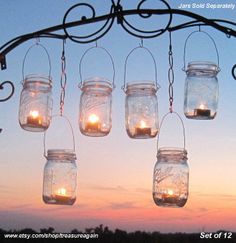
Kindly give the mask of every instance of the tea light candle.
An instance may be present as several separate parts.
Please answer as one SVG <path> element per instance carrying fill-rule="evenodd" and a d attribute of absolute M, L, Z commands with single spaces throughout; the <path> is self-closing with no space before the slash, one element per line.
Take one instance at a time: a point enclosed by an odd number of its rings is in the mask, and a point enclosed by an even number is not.
<path fill-rule="evenodd" d="M 203 104 L 202 104 L 198 107 L 200 108 L 194 109 L 194 116 L 196 116 L 209 117 L 211 112 L 209 108 L 208 110 L 207 107 Z"/>
<path fill-rule="evenodd" d="M 28 125 L 37 126 L 42 126 L 42 117 L 40 116 L 38 111 L 36 110 L 32 110 L 34 111 L 30 111 L 29 116 L 27 118 L 27 123 Z"/>
<path fill-rule="evenodd" d="M 56 191 L 55 196 L 55 200 L 56 198 L 57 202 L 62 203 L 64 203 L 68 201 L 68 199 L 69 201 L 71 197 L 67 195 L 66 189 L 64 188 L 60 188 Z"/>
<path fill-rule="evenodd" d="M 101 130 L 101 124 L 99 120 L 99 117 L 95 114 L 91 114 L 88 119 L 88 123 L 87 121 L 85 129 L 88 131 L 97 131 Z"/>
<path fill-rule="evenodd" d="M 150 136 L 151 134 L 151 128 L 149 127 L 147 127 L 146 122 L 142 120 L 141 119 L 139 126 L 135 127 L 135 135 L 141 136 L 142 135 L 146 135 Z"/>
<path fill-rule="evenodd" d="M 165 203 L 175 203 L 176 201 L 177 199 L 178 201 L 178 196 L 175 194 L 174 194 L 173 190 L 170 190 L 170 189 L 166 192 L 168 193 L 163 193 L 162 198 Z"/>

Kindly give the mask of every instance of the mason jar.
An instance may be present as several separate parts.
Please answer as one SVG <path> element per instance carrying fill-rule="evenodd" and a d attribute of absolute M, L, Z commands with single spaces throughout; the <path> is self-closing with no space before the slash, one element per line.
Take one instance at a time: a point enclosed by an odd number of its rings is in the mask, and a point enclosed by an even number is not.
<path fill-rule="evenodd" d="M 47 204 L 73 205 L 76 200 L 77 175 L 76 155 L 73 150 L 57 149 L 50 149 L 47 153 L 47 162 L 44 168 L 43 191 L 43 201 Z"/>
<path fill-rule="evenodd" d="M 217 75 L 220 70 L 216 64 L 209 62 L 190 62 L 187 67 L 186 73 L 187 75 L 185 83 L 184 113 L 186 117 L 191 119 L 195 119 L 204 120 L 214 119 L 217 113 L 218 104 L 219 88 L 218 82 Z"/>
<path fill-rule="evenodd" d="M 157 161 L 154 168 L 153 181 L 153 198 L 156 205 L 164 207 L 182 207 L 186 204 L 188 196 L 189 172 L 187 161 L 187 150 L 180 148 L 164 148 L 159 148 L 157 155 Z"/>
<path fill-rule="evenodd" d="M 152 138 L 156 136 L 158 132 L 159 121 L 158 120 L 158 105 L 156 93 L 158 89 L 154 82 L 150 81 L 144 81 L 142 82 L 133 82 L 127 83 L 126 89 L 125 91 L 126 95 L 125 106 L 125 118 L 126 130 L 129 137 L 132 138 L 142 139 L 147 138 Z"/>
<path fill-rule="evenodd" d="M 24 78 L 23 89 L 20 96 L 19 115 L 19 123 L 21 127 L 25 130 L 33 132 L 41 132 L 45 131 L 49 127 L 51 119 L 52 111 L 52 82 L 49 77 L 37 75 L 29 75 Z"/>
<path fill-rule="evenodd" d="M 79 125 L 81 133 L 87 136 L 91 136 L 96 137 L 106 136 L 110 132 L 112 125 L 111 111 L 112 103 L 112 96 L 113 84 L 108 80 L 104 78 L 97 77 L 89 79 L 84 81 L 81 88 L 82 92 L 80 99 L 80 104 Z"/>

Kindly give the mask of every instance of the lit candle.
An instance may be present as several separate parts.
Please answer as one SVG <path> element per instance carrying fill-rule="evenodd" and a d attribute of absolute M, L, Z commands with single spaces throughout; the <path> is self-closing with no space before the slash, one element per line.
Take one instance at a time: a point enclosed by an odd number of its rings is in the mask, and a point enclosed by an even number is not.
<path fill-rule="evenodd" d="M 150 136 L 151 134 L 151 128 L 149 127 L 147 127 L 146 122 L 142 120 L 141 119 L 139 126 L 135 127 L 135 135 L 140 136 L 145 135 L 143 136 L 147 135 Z"/>
<path fill-rule="evenodd" d="M 200 106 L 196 109 L 194 109 L 194 116 L 196 116 L 209 117 L 211 112 L 209 108 L 208 110 L 207 108 L 204 104 L 200 104 Z"/>
<path fill-rule="evenodd" d="M 162 194 L 162 200 L 166 203 L 175 203 L 178 199 L 178 197 L 175 193 L 174 195 L 174 191 L 170 189 L 168 189 L 167 192 Z"/>
<path fill-rule="evenodd" d="M 85 130 L 94 132 L 102 130 L 101 129 L 101 124 L 99 120 L 99 117 L 95 114 L 91 114 L 89 117 L 85 127 Z"/>
<path fill-rule="evenodd" d="M 69 200 L 70 200 L 71 197 L 67 195 L 67 193 L 66 189 L 62 187 L 63 188 L 59 188 L 56 192 L 55 195 L 55 199 L 56 199 L 58 203 L 65 203 Z"/>
<path fill-rule="evenodd" d="M 42 126 L 42 117 L 40 116 L 38 111 L 36 110 L 32 110 L 34 111 L 30 111 L 29 116 L 27 118 L 27 123 L 28 125 L 37 126 Z"/>

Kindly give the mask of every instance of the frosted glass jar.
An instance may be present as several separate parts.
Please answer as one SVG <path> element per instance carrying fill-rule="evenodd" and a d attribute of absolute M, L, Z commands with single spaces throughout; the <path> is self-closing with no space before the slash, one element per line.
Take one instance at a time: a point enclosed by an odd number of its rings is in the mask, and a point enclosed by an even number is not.
<path fill-rule="evenodd" d="M 47 204 L 73 205 L 76 200 L 77 175 L 76 155 L 73 150 L 57 149 L 49 149 L 47 155 L 47 162 L 44 168 L 43 192 L 43 201 Z"/>
<path fill-rule="evenodd" d="M 112 105 L 112 96 L 113 84 L 109 80 L 98 77 L 88 79 L 83 82 L 83 86 L 81 88 L 82 92 L 80 100 L 80 104 L 79 125 L 81 133 L 87 136 L 99 137 L 108 135 L 111 129 L 112 125 L 111 111 Z"/>
<path fill-rule="evenodd" d="M 19 115 L 19 123 L 21 127 L 25 130 L 33 132 L 44 132 L 49 126 L 51 121 L 52 109 L 52 86 L 51 81 L 48 77 L 44 76 L 34 75 L 28 75 L 25 79 L 23 85 L 23 89 L 20 96 Z"/>
<path fill-rule="evenodd" d="M 187 162 L 187 152 L 185 149 L 177 148 L 159 148 L 157 155 L 157 161 L 154 168 L 153 179 L 153 197 L 154 201 L 158 206 L 167 207 L 182 207 L 186 204 L 188 196 L 189 178 L 189 168 Z"/>
<path fill-rule="evenodd" d="M 219 69 L 217 65 L 213 63 L 209 62 L 190 62 L 187 67 L 186 73 L 187 75 L 185 85 L 184 112 L 186 117 L 192 119 L 205 120 L 214 119 L 217 113 L 218 104 L 219 88 L 217 76 Z"/>
<path fill-rule="evenodd" d="M 126 129 L 127 133 L 130 138 L 152 138 L 156 136 L 158 132 L 159 121 L 158 120 L 158 105 L 156 93 L 158 89 L 154 82 L 148 81 L 143 82 L 132 82 L 127 84 L 125 92 L 126 93 L 125 108 L 125 119 Z"/>

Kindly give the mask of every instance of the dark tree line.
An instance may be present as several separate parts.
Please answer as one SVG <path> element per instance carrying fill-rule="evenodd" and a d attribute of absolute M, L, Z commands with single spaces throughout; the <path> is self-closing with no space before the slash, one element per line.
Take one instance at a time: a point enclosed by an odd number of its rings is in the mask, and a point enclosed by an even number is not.
<path fill-rule="evenodd" d="M 212 233 L 213 234 L 221 232 L 221 239 L 214 239 L 213 237 L 210 239 L 200 239 L 200 233 L 172 233 L 164 234 L 157 231 L 153 232 L 138 231 L 132 232 L 127 232 L 123 230 L 117 229 L 113 231 L 106 226 L 100 225 L 98 227 L 92 228 L 88 228 L 83 231 L 77 230 L 79 229 L 74 229 L 70 232 L 65 233 L 80 234 L 97 234 L 100 236 L 96 239 L 50 239 L 46 238 L 34 239 L 6 239 L 3 234 L 39 234 L 37 233 L 46 234 L 56 234 L 60 232 L 55 232 L 54 228 L 51 227 L 47 228 L 42 228 L 38 232 L 30 228 L 26 228 L 21 230 L 11 230 L 7 231 L 0 228 L 0 243 L 23 242 L 38 242 L 42 243 L 47 242 L 61 242 L 59 243 L 68 242 L 83 242 L 116 243 L 124 243 L 128 242 L 135 243 L 203 243 L 207 242 L 222 243 L 220 242 L 236 243 L 236 233 L 232 233 L 231 237 L 225 239 L 224 235 L 231 236 L 227 232 L 222 230 Z"/>

